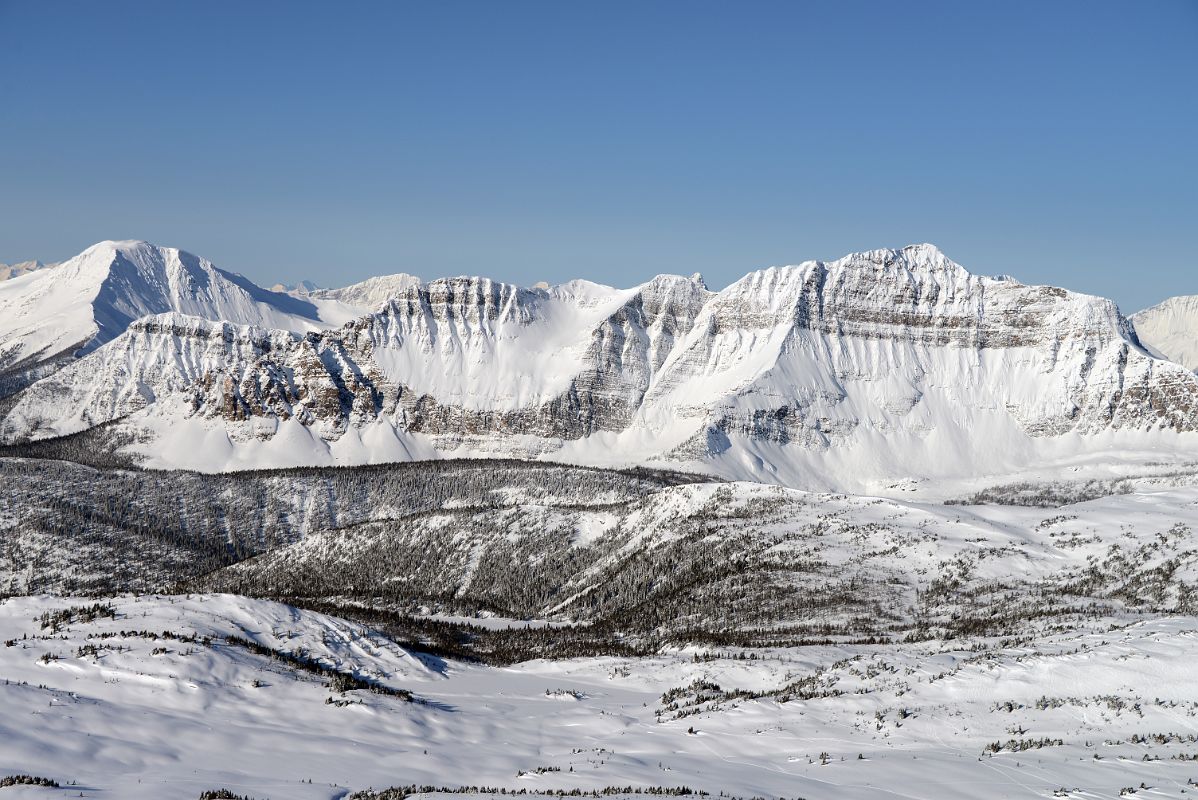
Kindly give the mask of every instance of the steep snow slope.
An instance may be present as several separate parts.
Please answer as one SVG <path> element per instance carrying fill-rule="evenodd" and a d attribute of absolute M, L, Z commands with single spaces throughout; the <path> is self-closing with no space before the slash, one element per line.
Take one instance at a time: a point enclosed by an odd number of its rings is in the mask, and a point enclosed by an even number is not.
<path fill-rule="evenodd" d="M 240 276 L 217 269 L 210 262 L 174 248 L 160 248 L 141 241 L 101 242 L 51 270 L 40 270 L 0 283 L 0 373 L 28 368 L 74 352 L 87 353 L 122 334 L 131 322 L 146 315 L 172 311 L 208 319 L 298 331 L 317 330 L 328 326 L 315 305 L 297 298 L 263 290 Z"/>
<path fill-rule="evenodd" d="M 141 318 L 129 323 L 122 335 L 86 358 L 72 362 L 53 375 L 34 384 L 22 394 L 13 412 L 0 425 L 0 432 L 11 430 L 27 431 L 34 437 L 55 436 L 76 432 L 125 415 L 154 403 L 160 397 L 191 391 L 208 383 L 214 392 L 230 392 L 228 374 L 281 348 L 302 347 L 303 338 L 287 331 L 267 330 L 169 313 Z M 226 376 L 219 384 L 212 386 L 213 374 Z"/>
<path fill-rule="evenodd" d="M 1103 298 L 972 275 L 928 244 L 895 251 L 874 251 L 827 263 L 753 273 L 709 302 L 661 381 L 661 394 L 651 392 L 641 410 L 648 429 L 689 418 L 702 421 L 697 432 L 679 451 L 730 463 L 724 470 L 808 486 L 823 474 L 846 476 L 863 471 L 895 476 L 929 476 L 1006 471 L 1091 448 L 1112 434 L 1131 450 L 1137 437 L 1119 437 L 1120 432 L 1194 431 L 1198 422 L 1198 384 L 1180 369 L 1152 358 L 1140 348 L 1114 304 Z M 1194 446 L 1181 437 L 1141 439 L 1141 447 Z"/>
<path fill-rule="evenodd" d="M 633 289 L 619 290 L 579 281 L 557 287 L 526 289 L 477 278 L 450 278 L 422 284 L 402 276 L 311 303 L 389 298 L 381 308 L 334 331 L 287 336 L 244 327 L 201 325 L 174 316 L 145 320 L 59 378 L 32 387 L 16 400 L 0 431 L 7 442 L 56 435 L 123 417 L 122 428 L 143 442 L 134 447 L 153 464 L 219 470 L 237 467 L 383 461 L 440 454 L 542 457 L 592 464 L 682 464 L 731 477 L 873 492 L 902 479 L 1011 474 L 1032 466 L 1073 466 L 1099 454 L 1119 453 L 1142 459 L 1187 457 L 1198 441 L 1198 380 L 1192 372 L 1147 354 L 1114 304 L 1101 298 L 969 274 L 929 244 L 754 272 L 721 292 L 709 292 L 696 277 L 661 276 Z"/>
<path fill-rule="evenodd" d="M 639 290 L 619 291 L 578 281 L 549 291 L 519 289 L 480 279 L 446 279 L 409 287 L 377 313 L 348 324 L 340 331 L 305 335 L 211 322 L 170 314 L 142 318 L 114 342 L 25 391 L 0 427 L 7 439 L 36 438 L 70 433 L 124 416 L 162 400 L 150 419 L 216 420 L 239 423 L 223 431 L 234 442 L 262 442 L 286 427 L 302 444 L 299 453 L 279 453 L 279 464 L 323 462 L 321 450 L 383 415 L 401 420 L 384 433 L 374 460 L 407 459 L 415 452 L 432 455 L 436 448 L 409 435 L 409 429 L 447 424 L 442 418 L 461 405 L 470 413 L 485 413 L 495 407 L 521 417 L 523 405 L 552 403 L 575 382 L 578 362 L 589 359 L 593 387 L 623 377 L 601 374 L 600 351 L 611 339 L 620 343 L 631 334 L 634 358 L 647 358 L 650 366 L 663 360 L 673 318 L 651 305 L 656 325 L 627 335 L 626 304 L 631 302 L 640 320 L 643 295 L 653 296 L 659 282 L 681 282 L 694 291 L 694 285 L 684 279 L 661 278 Z M 578 419 L 543 418 L 544 430 L 576 428 Z M 362 459 L 351 450 L 349 461 Z"/>
<path fill-rule="evenodd" d="M 1157 305 L 1134 314 L 1131 319 L 1141 341 L 1163 356 L 1192 370 L 1198 370 L 1198 295 L 1172 297 Z"/>

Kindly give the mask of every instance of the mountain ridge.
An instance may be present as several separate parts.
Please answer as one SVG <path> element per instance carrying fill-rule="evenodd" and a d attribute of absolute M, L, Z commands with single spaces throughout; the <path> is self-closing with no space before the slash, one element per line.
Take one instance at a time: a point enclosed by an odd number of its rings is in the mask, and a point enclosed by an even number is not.
<path fill-rule="evenodd" d="M 23 377 L 44 378 L 45 364 L 62 365 L 99 347 L 120 335 L 133 321 L 150 314 L 175 311 L 210 319 L 219 319 L 288 329 L 313 330 L 328 326 L 315 305 L 290 296 L 267 292 L 240 275 L 221 270 L 206 260 L 179 249 L 157 247 L 139 240 L 100 242 L 50 270 L 42 270 L 0 283 L 0 371 L 0 375 L 9 377 L 14 388 L 21 388 Z"/>
<path fill-rule="evenodd" d="M 680 466 L 730 477 L 836 489 L 964 472 L 1006 473 L 1028 463 L 1071 458 L 1110 446 L 1184 455 L 1198 426 L 1198 377 L 1149 353 L 1114 303 L 1104 298 L 972 274 L 931 245 L 923 244 L 754 271 L 716 293 L 697 276 L 660 275 L 626 290 L 580 280 L 532 289 L 469 275 L 425 281 L 407 275 L 385 276 L 341 289 L 297 293 L 271 306 L 291 328 L 274 326 L 268 313 L 246 322 L 202 320 L 220 304 L 196 301 L 197 317 L 183 301 L 162 313 L 115 321 L 123 330 L 13 397 L 0 425 L 0 439 L 9 443 L 69 434 L 110 422 L 139 444 L 128 445 L 151 465 L 211 470 L 461 456 L 545 458 L 583 464 Z M 218 271 L 209 280 L 239 297 L 274 299 L 241 277 Z M 128 261 L 186 259 L 141 243 L 114 243 Z M 257 308 L 233 304 L 244 320 Z"/>

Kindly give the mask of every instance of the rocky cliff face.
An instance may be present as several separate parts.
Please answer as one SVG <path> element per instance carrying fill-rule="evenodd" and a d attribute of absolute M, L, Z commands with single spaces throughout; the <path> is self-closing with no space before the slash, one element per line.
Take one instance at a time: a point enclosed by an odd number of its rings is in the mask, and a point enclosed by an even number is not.
<path fill-rule="evenodd" d="M 179 430 L 219 431 L 238 447 L 237 463 L 359 462 L 434 453 L 542 456 L 590 462 L 699 462 L 726 474 L 802 483 L 818 470 L 870 470 L 890 474 L 1018 462 L 1049 446 L 1119 435 L 1173 436 L 1198 431 L 1198 378 L 1185 369 L 1147 354 L 1113 303 L 1100 298 L 971 274 L 928 245 L 759 271 L 714 294 L 696 277 L 660 276 L 629 291 L 580 282 L 530 290 L 475 277 L 396 283 L 381 309 L 334 330 L 297 333 L 211 322 L 170 314 L 141 319 L 115 340 L 21 394 L 0 428 L 6 441 L 61 435 L 117 419 L 148 441 L 147 453 L 175 465 L 194 463 L 171 437 Z M 260 449 L 253 447 L 281 437 L 291 443 Z"/>

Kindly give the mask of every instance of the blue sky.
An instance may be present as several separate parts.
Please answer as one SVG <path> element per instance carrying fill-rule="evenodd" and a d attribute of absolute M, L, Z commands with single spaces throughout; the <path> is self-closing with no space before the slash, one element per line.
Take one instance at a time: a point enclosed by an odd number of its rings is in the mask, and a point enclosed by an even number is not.
<path fill-rule="evenodd" d="M 1114 297 L 1126 312 L 1198 288 L 1198 7 L 1196 0 L 1005 2 L 602 2 L 246 3 L 0 2 L 0 261 L 64 258 L 103 238 L 141 238 L 190 250 L 262 283 L 303 278 L 334 286 L 384 272 L 408 271 L 427 278 L 470 272 L 526 284 L 580 277 L 629 286 L 660 272 L 702 272 L 716 289 L 754 268 L 929 240 L 976 273 L 1003 273 Z"/>

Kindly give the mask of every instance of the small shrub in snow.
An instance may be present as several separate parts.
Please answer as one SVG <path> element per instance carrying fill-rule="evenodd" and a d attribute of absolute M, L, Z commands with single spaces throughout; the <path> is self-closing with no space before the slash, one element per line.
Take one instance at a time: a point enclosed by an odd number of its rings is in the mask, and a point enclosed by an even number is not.
<path fill-rule="evenodd" d="M 44 777 L 22 774 L 0 777 L 0 788 L 22 785 L 38 786 L 42 787 L 55 788 L 59 788 L 59 783 L 52 779 Z"/>

